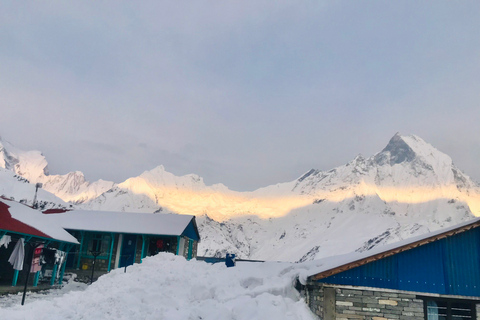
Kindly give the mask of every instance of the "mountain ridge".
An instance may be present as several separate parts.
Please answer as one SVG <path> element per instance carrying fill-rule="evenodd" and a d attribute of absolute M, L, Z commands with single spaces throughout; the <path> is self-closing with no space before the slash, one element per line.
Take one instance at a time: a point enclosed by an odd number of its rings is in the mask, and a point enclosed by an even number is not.
<path fill-rule="evenodd" d="M 45 190 L 52 192 L 65 201 L 84 209 L 137 212 L 195 214 L 203 236 L 198 253 L 206 255 L 223 255 L 227 252 L 234 252 L 244 258 L 296 261 L 319 258 L 327 255 L 365 249 L 464 221 L 480 214 L 480 192 L 477 184 L 453 164 L 452 159 L 415 135 L 403 136 L 397 133 L 390 140 L 384 149 L 368 158 L 359 155 L 346 164 L 327 171 L 311 169 L 293 181 L 281 183 L 246 192 L 233 191 L 221 184 L 207 186 L 199 175 L 193 174 L 177 177 L 160 166 L 119 183 L 103 181 L 88 183 L 81 172 L 75 172 L 64 175 L 49 176 L 47 166 L 40 170 L 45 159 L 39 151 L 28 154 L 36 159 L 29 162 L 35 165 L 27 177 L 38 175 L 37 179 L 45 184 Z M 28 166 L 21 162 L 21 151 L 11 152 L 2 146 L 6 171 L 19 166 L 25 171 Z"/>

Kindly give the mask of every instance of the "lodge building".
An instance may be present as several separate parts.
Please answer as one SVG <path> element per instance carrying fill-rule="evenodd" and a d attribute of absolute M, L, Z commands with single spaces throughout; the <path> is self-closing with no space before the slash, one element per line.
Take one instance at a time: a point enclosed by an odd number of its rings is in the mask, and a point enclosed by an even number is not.
<path fill-rule="evenodd" d="M 462 224 L 374 249 L 364 253 L 357 253 L 323 259 L 319 263 L 320 267 L 312 271 L 304 282 L 303 290 L 310 309 L 323 320 L 343 320 L 352 319 L 383 320 L 387 319 L 414 320 L 426 319 L 431 320 L 460 320 L 477 319 L 480 315 L 480 218 Z"/>
<path fill-rule="evenodd" d="M 35 271 L 30 284 L 36 287 L 40 277 L 46 273 L 50 275 L 50 284 L 61 283 L 66 269 L 91 270 L 95 264 L 95 270 L 105 273 L 117 268 L 123 268 L 134 263 L 141 263 L 144 258 L 162 252 L 169 252 L 190 259 L 197 257 L 197 246 L 200 239 L 195 217 L 190 215 L 133 213 L 123 212 L 49 210 L 42 213 L 25 205 L 5 198 L 0 198 L 0 285 L 10 284 L 15 287 L 18 281 L 22 282 L 23 275 L 30 266 L 32 253 L 35 247 L 41 246 L 45 252 L 51 252 L 56 258 L 42 266 L 42 272 Z M 23 269 L 18 262 L 15 270 L 10 261 L 15 252 L 22 252 Z"/>

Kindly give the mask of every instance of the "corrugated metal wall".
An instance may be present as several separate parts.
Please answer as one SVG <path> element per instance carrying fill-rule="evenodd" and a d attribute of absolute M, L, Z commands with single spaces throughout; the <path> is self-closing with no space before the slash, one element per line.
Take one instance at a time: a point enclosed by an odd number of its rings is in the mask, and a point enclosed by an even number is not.
<path fill-rule="evenodd" d="M 321 279 L 320 282 L 338 284 L 374 287 L 413 291 L 455 295 L 480 296 L 480 227 L 409 250 L 338 274 L 327 278 Z"/>
<path fill-rule="evenodd" d="M 398 261 L 399 271 L 398 275 L 399 283 L 398 288 L 402 290 L 413 291 L 419 291 L 418 288 L 422 288 L 422 291 L 440 293 L 445 294 L 445 269 L 443 268 L 444 254 L 444 245 L 442 240 L 440 240 L 402 253 L 397 257 Z"/>
<path fill-rule="evenodd" d="M 446 239 L 444 239 L 446 249 L 445 252 L 446 257 L 445 261 L 446 275 L 446 281 L 448 284 L 448 292 L 452 294 L 465 295 L 480 295 L 480 228 L 468 231 Z"/>

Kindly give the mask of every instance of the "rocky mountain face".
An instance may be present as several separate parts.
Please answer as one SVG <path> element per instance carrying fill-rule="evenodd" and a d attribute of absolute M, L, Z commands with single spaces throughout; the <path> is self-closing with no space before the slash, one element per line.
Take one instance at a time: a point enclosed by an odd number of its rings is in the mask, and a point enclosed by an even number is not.
<path fill-rule="evenodd" d="M 81 172 L 49 176 L 45 159 L 39 151 L 23 152 L 3 144 L 0 150 L 0 165 L 3 171 L 36 182 L 44 182 L 44 188 L 68 203 L 87 209 L 136 212 L 196 214 L 202 240 L 199 249 L 199 255 L 222 256 L 227 252 L 233 252 L 243 258 L 270 260 L 301 261 L 316 259 L 326 256 L 364 250 L 462 222 L 480 214 L 480 187 L 453 164 L 451 158 L 437 150 L 417 136 L 403 136 L 396 134 L 382 151 L 368 158 L 359 155 L 349 163 L 328 171 L 310 170 L 294 181 L 273 185 L 250 192 L 235 192 L 220 184 L 206 186 L 201 177 L 194 174 L 178 177 L 168 172 L 161 166 L 118 184 L 101 180 L 94 183 L 87 182 Z"/>

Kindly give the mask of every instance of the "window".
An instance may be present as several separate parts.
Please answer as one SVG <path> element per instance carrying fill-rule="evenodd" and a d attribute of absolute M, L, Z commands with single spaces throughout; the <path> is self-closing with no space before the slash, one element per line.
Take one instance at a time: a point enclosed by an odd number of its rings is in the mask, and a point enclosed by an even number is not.
<path fill-rule="evenodd" d="M 152 256 L 158 253 L 159 252 L 170 252 L 175 254 L 177 245 L 176 242 L 176 237 L 149 237 L 149 241 L 148 250 L 150 256 Z"/>
<path fill-rule="evenodd" d="M 108 254 L 110 250 L 110 242 L 111 238 L 110 235 L 99 233 L 93 233 L 88 236 L 88 240 L 87 245 L 84 250 L 86 254 L 87 255 L 91 255 L 93 250 L 93 252 L 99 252 L 99 258 L 105 257 L 109 255 Z"/>
<path fill-rule="evenodd" d="M 476 320 L 476 312 L 475 303 L 470 301 L 462 300 L 444 299 L 440 299 L 424 298 L 424 303 L 426 315 L 426 320 L 470 320 L 468 319 Z"/>

